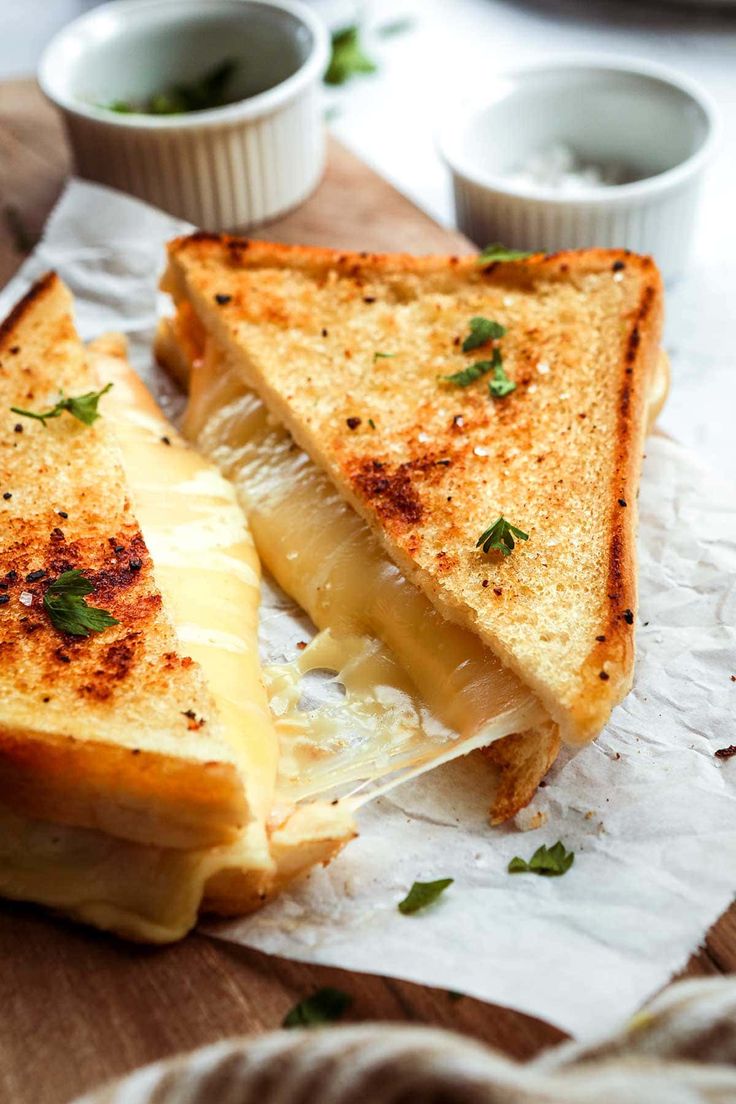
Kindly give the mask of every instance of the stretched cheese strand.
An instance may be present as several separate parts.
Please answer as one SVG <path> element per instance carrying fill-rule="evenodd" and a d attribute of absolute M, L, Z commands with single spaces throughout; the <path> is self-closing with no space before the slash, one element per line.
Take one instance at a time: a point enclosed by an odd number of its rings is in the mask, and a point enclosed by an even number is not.
<path fill-rule="evenodd" d="M 355 781 L 390 773 L 395 781 L 439 758 L 448 758 L 546 721 L 546 714 L 533 696 L 472 633 L 446 620 L 389 559 L 362 520 L 343 500 L 324 473 L 296 446 L 286 430 L 274 424 L 257 396 L 240 381 L 237 369 L 226 366 L 210 341 L 206 357 L 195 362 L 185 430 L 235 483 L 262 560 L 282 587 L 302 606 L 319 628 L 331 632 L 331 664 L 322 657 L 315 666 L 341 667 L 350 660 L 355 638 L 379 638 L 391 651 L 374 652 L 370 677 L 362 670 L 362 692 L 384 676 L 392 655 L 410 680 L 415 717 L 407 716 L 391 738 L 385 731 L 371 742 L 367 733 L 357 747 L 339 748 L 320 768 L 320 735 L 312 739 L 311 755 L 303 755 L 301 768 L 293 769 L 293 780 L 302 794 L 318 792 L 328 778 Z M 427 724 L 426 705 L 445 727 L 441 733 Z M 299 664 L 302 675 L 311 666 L 305 652 Z M 406 691 L 395 671 L 388 683 Z M 361 697 L 353 686 L 354 703 Z M 306 738 L 307 721 L 299 733 Z M 320 655 L 325 642 L 317 640 Z"/>

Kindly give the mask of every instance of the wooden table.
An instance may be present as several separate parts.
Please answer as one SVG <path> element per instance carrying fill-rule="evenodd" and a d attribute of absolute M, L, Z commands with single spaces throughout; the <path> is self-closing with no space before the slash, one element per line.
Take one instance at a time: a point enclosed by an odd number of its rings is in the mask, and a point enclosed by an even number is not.
<path fill-rule="evenodd" d="M 486 1041 L 517 1058 L 526 1058 L 561 1038 L 561 1032 L 535 1019 L 468 998 L 453 1000 L 447 993 L 395 980 L 296 963 L 195 934 L 176 947 L 144 950 L 54 919 L 34 908 L 0 904 L 0 1099 L 17 1104 L 60 1104 L 103 1080 L 147 1062 L 227 1036 L 275 1028 L 295 1001 L 322 985 L 335 985 L 355 997 L 350 1020 L 407 1020 L 452 1028 Z M 342 147 L 332 143 L 326 176 L 316 195 L 299 210 L 267 228 L 262 235 L 278 240 L 358 248 L 451 252 L 468 246 L 458 234 L 442 229 Z M 0 285 L 6 282 L 18 266 L 31 239 L 38 234 L 71 166 L 60 122 L 30 81 L 0 84 L 0 204 L 4 205 L 0 234 Z M 691 958 L 684 975 L 697 976 L 736 971 L 736 906 L 711 929 L 704 948 Z"/>

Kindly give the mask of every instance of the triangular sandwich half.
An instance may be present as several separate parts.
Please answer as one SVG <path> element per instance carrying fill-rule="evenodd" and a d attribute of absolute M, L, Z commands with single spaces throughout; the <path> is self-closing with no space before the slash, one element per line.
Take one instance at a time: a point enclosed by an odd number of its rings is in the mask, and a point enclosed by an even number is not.
<path fill-rule="evenodd" d="M 259 668 L 256 635 L 260 572 L 250 535 L 229 484 L 173 431 L 125 361 L 124 340 L 110 337 L 86 351 L 73 327 L 71 295 L 51 273 L 34 286 L 0 328 L 0 518 L 0 894 L 43 903 L 133 938 L 163 941 L 185 934 L 201 907 L 236 913 L 257 906 L 287 875 L 314 861 L 328 858 L 353 831 L 343 811 L 313 806 L 298 813 L 273 807 L 278 749 Z"/>
<path fill-rule="evenodd" d="M 644 437 L 667 392 L 667 365 L 660 348 L 663 296 L 660 275 L 651 259 L 619 251 L 593 250 L 499 262 L 454 257 L 354 254 L 200 234 L 172 241 L 164 287 L 173 295 L 178 313 L 160 328 L 157 354 L 176 374 L 191 377 L 190 432 L 236 481 L 263 561 L 317 622 L 339 632 L 360 622 L 359 609 L 374 604 L 363 620 L 417 676 L 424 696 L 462 736 L 483 726 L 477 679 L 470 688 L 464 674 L 476 662 L 513 698 L 521 690 L 538 710 L 525 731 L 492 729 L 495 757 L 508 784 L 494 805 L 494 819 L 503 819 L 529 800 L 562 740 L 578 745 L 596 736 L 631 685 L 637 600 L 635 538 L 638 488 Z M 367 551 L 370 543 L 421 595 L 439 621 L 410 624 L 390 587 L 369 599 Z M 325 567 L 335 551 L 328 516 L 347 503 L 356 525 L 350 552 L 346 532 L 340 537 L 354 572 L 335 599 L 336 580 Z M 282 493 L 292 532 L 262 522 L 277 493 L 268 483 L 286 432 L 292 467 L 292 494 Z M 265 405 L 271 441 L 252 453 L 258 400 Z M 303 546 L 316 533 L 314 546 L 306 557 Z M 448 646 L 448 632 L 466 634 Z"/>

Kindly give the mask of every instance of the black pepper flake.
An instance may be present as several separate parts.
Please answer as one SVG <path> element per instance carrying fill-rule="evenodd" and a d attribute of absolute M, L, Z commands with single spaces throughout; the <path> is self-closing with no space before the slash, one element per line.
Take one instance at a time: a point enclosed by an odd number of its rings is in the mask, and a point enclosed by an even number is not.
<path fill-rule="evenodd" d="M 620 260 L 616 260 L 612 265 L 612 271 L 617 272 L 621 271 L 625 269 L 625 263 Z"/>
<path fill-rule="evenodd" d="M 335 806 L 339 803 L 339 799 L 337 798 L 333 799 L 332 799 L 330 803 L 333 806 Z"/>
<path fill-rule="evenodd" d="M 140 755 L 141 751 L 141 749 L 131 749 L 131 754 L 135 756 L 136 756 Z"/>
<path fill-rule="evenodd" d="M 129 562 L 129 570 L 136 572 L 142 569 L 142 561 L 139 559 L 134 559 Z"/>
<path fill-rule="evenodd" d="M 225 305 L 232 301 L 232 296 L 228 294 L 220 293 L 216 293 L 214 298 L 216 302 L 220 305 Z"/>
<path fill-rule="evenodd" d="M 45 569 L 39 569 L 29 573 L 25 578 L 25 581 L 30 583 L 35 582 L 45 577 L 47 573 Z"/>
<path fill-rule="evenodd" d="M 18 423 L 17 422 L 14 426 L 14 432 L 17 433 L 21 433 L 23 432 L 23 428 L 22 424 Z"/>
<path fill-rule="evenodd" d="M 606 636 L 604 635 L 599 635 L 595 638 L 599 643 L 604 643 L 606 640 Z"/>
<path fill-rule="evenodd" d="M 714 752 L 716 758 L 723 759 L 729 759 L 736 755 L 736 745 L 730 745 L 730 746 L 719 749 Z"/>
<path fill-rule="evenodd" d="M 328 337 L 328 330 L 324 327 L 321 331 L 321 336 L 324 338 Z"/>
<path fill-rule="evenodd" d="M 494 589 L 494 593 L 497 597 L 502 595 L 502 588 L 496 587 Z"/>
<path fill-rule="evenodd" d="M 18 572 L 12 569 L 8 572 L 7 572 L 5 577 L 7 581 L 12 582 L 16 581 L 18 577 Z"/>
<path fill-rule="evenodd" d="M 633 625 L 634 621 L 634 615 L 632 609 L 626 609 L 622 615 L 623 620 L 629 625 Z"/>
<path fill-rule="evenodd" d="M 63 663 L 68 664 L 71 662 L 70 656 L 66 653 L 61 651 L 62 650 L 57 650 L 56 653 L 57 658 Z"/>
<path fill-rule="evenodd" d="M 47 703 L 51 700 L 50 696 L 43 696 L 42 701 L 43 703 Z"/>
<path fill-rule="evenodd" d="M 66 520 L 69 516 L 67 512 L 62 510 L 58 510 L 57 512 L 60 517 Z"/>
<path fill-rule="evenodd" d="M 58 527 L 54 527 L 51 532 L 51 541 L 60 541 L 64 540 L 64 534 L 62 530 Z"/>
<path fill-rule="evenodd" d="M 451 502 L 452 500 L 452 496 L 447 496 L 447 502 Z"/>
<path fill-rule="evenodd" d="M 9 595 L 5 594 L 0 594 L 0 605 L 4 605 L 8 604 L 9 600 Z"/>
<path fill-rule="evenodd" d="M 3 495 L 3 499 L 7 501 L 11 499 L 12 497 L 12 493 L 10 492 L 4 492 Z"/>
<path fill-rule="evenodd" d="M 164 445 L 169 446 L 171 445 L 171 441 L 169 437 L 165 435 L 161 437 L 161 441 Z"/>
<path fill-rule="evenodd" d="M 621 498 L 618 499 L 618 504 L 622 507 L 627 507 L 627 503 L 625 499 Z"/>
<path fill-rule="evenodd" d="M 20 347 L 16 345 L 16 346 L 11 347 L 9 351 L 12 355 L 16 355 L 21 352 L 20 351 Z"/>
<path fill-rule="evenodd" d="M 115 554 L 119 554 L 124 553 L 125 549 L 124 545 L 118 544 L 113 544 L 113 550 Z"/>
<path fill-rule="evenodd" d="M 483 581 L 482 579 L 482 586 L 485 588 L 489 586 L 489 581 L 488 579 L 484 579 Z"/>
<path fill-rule="evenodd" d="M 599 679 L 603 681 L 608 681 L 610 677 L 608 673 L 605 671 L 600 671 L 599 674 Z"/>
<path fill-rule="evenodd" d="M 450 466 L 452 460 L 448 459 L 440 459 L 436 461 L 437 466 L 438 465 L 445 466 Z"/>
<path fill-rule="evenodd" d="M 354 430 L 358 428 L 361 424 L 361 420 L 359 417 L 351 416 L 346 419 L 346 423 L 349 429 Z"/>
<path fill-rule="evenodd" d="M 363 302 L 367 304 L 371 304 L 375 303 L 376 299 L 375 297 L 369 296 L 364 296 L 363 298 Z"/>

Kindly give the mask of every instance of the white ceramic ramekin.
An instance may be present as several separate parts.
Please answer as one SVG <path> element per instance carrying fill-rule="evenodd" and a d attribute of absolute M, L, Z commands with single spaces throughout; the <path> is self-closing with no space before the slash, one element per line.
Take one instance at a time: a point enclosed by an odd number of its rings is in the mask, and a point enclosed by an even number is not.
<path fill-rule="evenodd" d="M 714 145 L 717 113 L 708 95 L 689 80 L 662 67 L 625 59 L 577 56 L 491 75 L 482 105 L 454 111 L 441 128 L 438 140 L 441 152 L 452 173 L 458 227 L 479 246 L 498 241 L 512 248 L 552 252 L 562 249 L 592 247 L 626 248 L 654 256 L 667 281 L 679 275 L 686 264 L 703 172 Z M 556 143 L 572 148 L 584 163 L 602 164 L 618 161 L 634 169 L 635 181 L 568 192 L 511 177 L 532 155 Z"/>
<path fill-rule="evenodd" d="M 329 58 L 329 38 L 322 20 L 301 3 L 283 0 L 115 0 L 83 15 L 63 29 L 48 46 L 39 65 L 39 83 L 46 96 L 63 111 L 79 174 L 87 178 L 127 191 L 208 230 L 245 229 L 274 218 L 302 202 L 319 182 L 324 166 L 325 137 L 321 101 L 321 80 Z M 151 115 L 113 112 L 100 105 L 120 100 L 139 101 L 178 82 L 190 82 L 230 58 L 237 62 L 233 91 L 243 98 L 218 108 L 178 115 Z"/>

